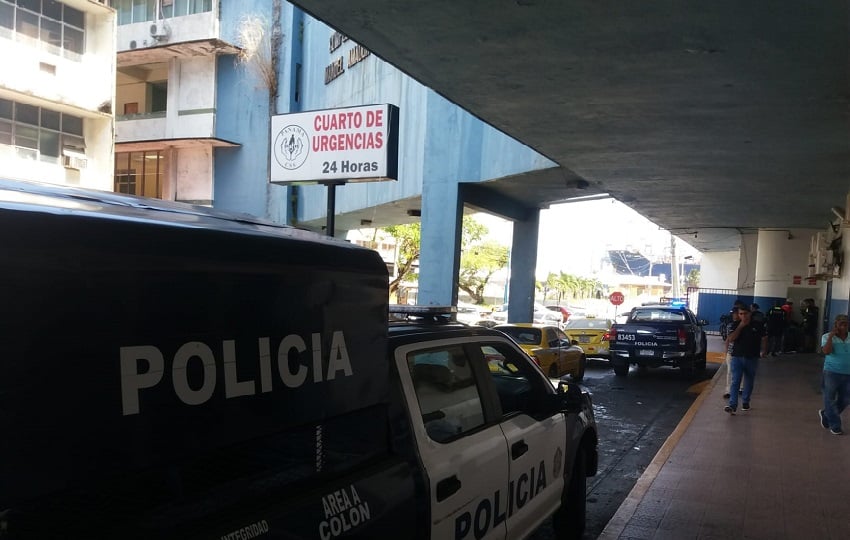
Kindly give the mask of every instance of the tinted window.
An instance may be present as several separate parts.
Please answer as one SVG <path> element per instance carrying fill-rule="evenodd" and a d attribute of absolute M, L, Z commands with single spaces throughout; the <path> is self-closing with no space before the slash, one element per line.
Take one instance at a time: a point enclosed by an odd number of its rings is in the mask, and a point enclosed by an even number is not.
<path fill-rule="evenodd" d="M 572 319 L 566 324 L 565 329 L 569 330 L 572 329 L 606 329 L 610 326 L 610 322 L 606 319 Z"/>
<path fill-rule="evenodd" d="M 508 335 L 520 344 L 540 344 L 542 334 L 540 329 L 535 328 L 507 326 L 505 327 L 498 327 L 498 329 Z"/>
<path fill-rule="evenodd" d="M 431 439 L 438 442 L 447 442 L 484 424 L 484 415 L 479 392 L 468 357 L 460 345 L 409 353 L 407 361 L 426 431 Z"/>
<path fill-rule="evenodd" d="M 545 381 L 541 378 L 541 374 L 528 362 L 526 357 L 520 356 L 513 348 L 503 343 L 491 343 L 481 346 L 481 350 L 488 363 L 489 370 L 498 395 L 503 417 L 509 416 L 517 413 L 524 413 L 533 416 L 540 407 L 540 397 L 546 394 Z"/>
<path fill-rule="evenodd" d="M 631 319 L 637 322 L 648 322 L 652 321 L 669 322 L 684 321 L 686 320 L 683 312 L 676 310 L 666 310 L 662 308 L 646 308 L 642 309 L 637 309 L 632 312 Z"/>

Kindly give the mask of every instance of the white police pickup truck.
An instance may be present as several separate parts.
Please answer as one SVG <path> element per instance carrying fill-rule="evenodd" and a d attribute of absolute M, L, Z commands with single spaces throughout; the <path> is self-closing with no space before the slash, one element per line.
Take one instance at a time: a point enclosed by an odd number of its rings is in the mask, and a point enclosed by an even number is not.
<path fill-rule="evenodd" d="M 597 436 L 590 398 L 578 385 L 564 382 L 557 389 L 505 334 L 457 323 L 442 310 L 388 307 L 386 267 L 375 252 L 300 230 L 186 205 L 43 185 L 0 181 L 0 290 L 4 308 L 0 314 L 0 540 L 99 538 L 215 539 L 372 538 L 523 538 L 551 515 L 559 538 L 582 537 L 586 479 L 597 471 Z"/>

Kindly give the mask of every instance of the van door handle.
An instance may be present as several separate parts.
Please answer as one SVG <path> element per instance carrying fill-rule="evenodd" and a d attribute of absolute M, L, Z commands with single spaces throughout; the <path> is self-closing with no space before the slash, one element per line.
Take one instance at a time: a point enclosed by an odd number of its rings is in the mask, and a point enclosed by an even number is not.
<path fill-rule="evenodd" d="M 454 474 L 450 477 L 439 481 L 436 486 L 436 498 L 439 503 L 455 493 L 460 489 L 462 484 Z"/>
<path fill-rule="evenodd" d="M 520 440 L 512 445 L 511 450 L 511 456 L 514 460 L 520 457 L 526 453 L 529 449 L 528 445 L 523 441 L 525 440 Z"/>

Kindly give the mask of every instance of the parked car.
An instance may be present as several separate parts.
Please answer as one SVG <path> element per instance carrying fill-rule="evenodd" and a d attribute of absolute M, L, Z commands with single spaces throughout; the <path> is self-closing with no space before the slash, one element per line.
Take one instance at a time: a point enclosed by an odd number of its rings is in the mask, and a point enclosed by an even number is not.
<path fill-rule="evenodd" d="M 533 322 L 537 324 L 552 325 L 557 326 L 560 328 L 563 323 L 563 317 L 560 311 L 552 311 L 542 304 L 534 303 Z"/>
<path fill-rule="evenodd" d="M 572 314 L 570 310 L 562 306 L 556 305 L 547 305 L 546 308 L 557 313 L 560 313 L 562 317 L 562 324 L 567 323 Z"/>
<path fill-rule="evenodd" d="M 628 376 L 630 363 L 643 368 L 667 366 L 681 369 L 683 373 L 690 375 L 697 371 L 704 371 L 706 367 L 707 342 L 704 327 L 708 322 L 700 319 L 684 305 L 643 305 L 632 309 L 625 323 L 617 323 L 611 327 L 610 359 L 616 376 Z"/>
<path fill-rule="evenodd" d="M 560 327 L 563 323 L 563 317 L 560 311 L 554 311 L 539 303 L 535 303 L 532 318 L 533 322 L 537 324 L 546 324 L 558 326 Z M 507 323 L 508 313 L 508 304 L 503 304 L 494 308 L 491 314 L 491 318 L 498 323 Z"/>
<path fill-rule="evenodd" d="M 473 325 L 477 325 L 482 321 L 489 319 L 491 315 L 491 310 L 485 306 L 466 303 L 458 302 L 457 307 L 457 320 L 463 323 Z"/>
<path fill-rule="evenodd" d="M 507 323 L 508 309 L 508 304 L 505 303 L 494 307 L 491 314 L 491 319 L 499 323 Z"/>
<path fill-rule="evenodd" d="M 582 381 L 584 376 L 587 360 L 584 352 L 579 346 L 572 344 L 566 334 L 556 325 L 546 325 L 522 323 L 497 325 L 493 328 L 500 331 L 513 339 L 541 368 L 550 378 L 558 378 L 565 374 L 569 374 L 574 381 Z"/>
<path fill-rule="evenodd" d="M 576 342 L 585 352 L 587 356 L 594 357 L 609 358 L 610 330 L 615 321 L 605 318 L 596 318 L 592 317 L 580 318 L 573 317 L 566 324 L 564 328 L 564 332 L 572 342 Z"/>

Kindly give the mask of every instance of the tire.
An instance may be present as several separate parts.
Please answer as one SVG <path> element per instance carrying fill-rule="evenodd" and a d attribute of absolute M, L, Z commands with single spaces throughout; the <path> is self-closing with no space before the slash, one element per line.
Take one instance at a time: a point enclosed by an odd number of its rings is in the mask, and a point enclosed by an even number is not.
<path fill-rule="evenodd" d="M 614 364 L 613 368 L 615 375 L 619 377 L 623 377 L 628 376 L 629 368 L 628 364 L 623 365 L 619 364 Z"/>
<path fill-rule="evenodd" d="M 586 457 L 583 449 L 579 449 L 575 458 L 570 482 L 562 496 L 562 505 L 553 517 L 553 523 L 556 539 L 561 540 L 581 540 L 585 529 L 586 521 L 586 487 L 587 483 L 586 470 Z"/>
<path fill-rule="evenodd" d="M 695 363 L 695 369 L 698 373 L 702 373 L 706 370 L 707 364 L 707 353 L 706 344 L 703 344 L 703 351 L 698 357 Z"/>
<path fill-rule="evenodd" d="M 549 372 L 549 377 L 552 378 L 559 378 L 560 376 L 558 368 L 557 363 L 554 363 L 550 365 Z"/>
<path fill-rule="evenodd" d="M 579 370 L 576 376 L 572 377 L 575 382 L 582 382 L 584 378 L 586 370 L 587 360 L 586 356 L 582 355 L 580 358 L 580 363 Z"/>

